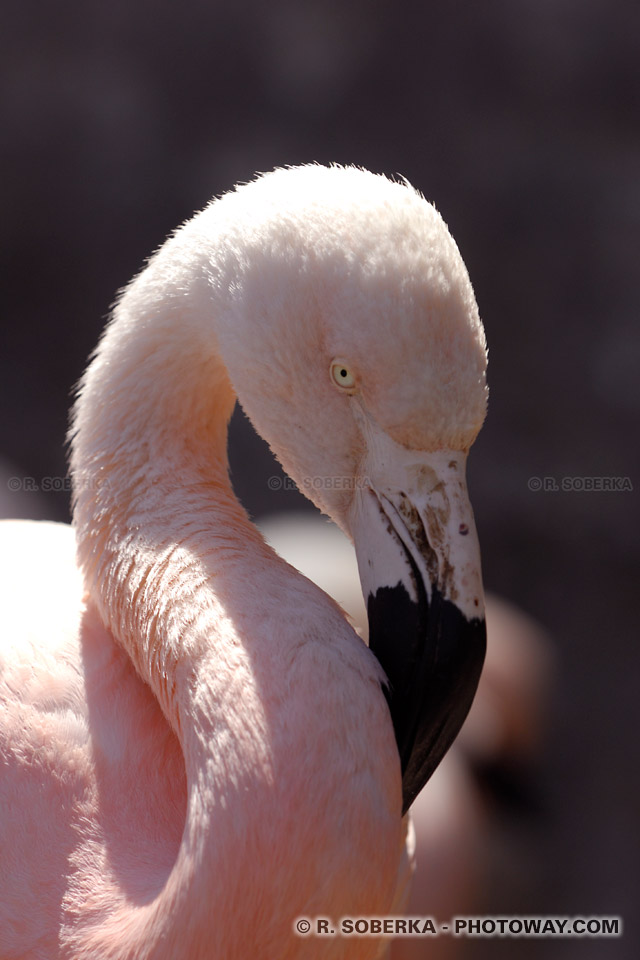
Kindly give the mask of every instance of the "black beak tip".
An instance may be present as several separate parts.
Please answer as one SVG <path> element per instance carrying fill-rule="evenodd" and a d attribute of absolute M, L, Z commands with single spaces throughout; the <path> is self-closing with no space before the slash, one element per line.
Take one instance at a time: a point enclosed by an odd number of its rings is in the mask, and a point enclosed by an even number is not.
<path fill-rule="evenodd" d="M 486 647 L 486 626 L 483 618 L 467 619 L 460 609 L 433 585 L 428 605 L 412 601 L 402 583 L 393 588 L 385 587 L 369 597 L 370 645 L 386 673 L 390 688 L 386 692 L 401 760 L 404 815 L 436 768 L 455 739 L 471 707 L 482 669 Z"/>

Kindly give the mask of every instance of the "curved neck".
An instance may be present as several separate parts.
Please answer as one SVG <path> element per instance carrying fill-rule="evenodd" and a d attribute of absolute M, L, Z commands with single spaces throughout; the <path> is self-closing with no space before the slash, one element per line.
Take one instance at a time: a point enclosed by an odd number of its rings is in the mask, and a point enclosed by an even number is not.
<path fill-rule="evenodd" d="M 73 425 L 71 464 L 78 554 L 87 589 L 103 620 L 151 688 L 182 746 L 187 777 L 188 808 L 180 852 L 161 895 L 129 925 L 133 956 L 241 956 L 253 934 L 259 943 L 262 918 L 273 916 L 273 947 L 265 946 L 265 956 L 297 957 L 299 942 L 291 936 L 291 923 L 299 913 L 385 912 L 391 904 L 403 834 L 398 816 L 400 785 L 397 751 L 381 687 L 381 670 L 335 603 L 268 549 L 233 494 L 227 471 L 226 433 L 235 398 L 218 349 L 213 318 L 214 298 L 196 260 L 169 281 L 160 269 L 165 248 L 124 295 L 82 383 Z M 371 836 L 376 836 L 376 863 L 363 883 L 360 864 L 371 859 Z M 308 744 L 308 717 L 313 717 L 321 762 Z M 304 811 L 312 811 L 314 830 L 309 831 Z M 281 850 L 282 862 L 274 869 L 273 850 Z M 345 830 L 335 832 L 336 808 Z M 234 916 L 236 925 L 211 921 Z"/>
<path fill-rule="evenodd" d="M 173 921 L 183 908 L 190 911 L 189 929 L 197 930 L 206 920 L 194 918 L 199 903 L 208 919 L 212 902 L 204 902 L 201 892 L 211 888 L 209 873 L 232 851 L 237 824 L 210 831 L 211 805 L 221 801 L 234 809 L 234 795 L 271 780 L 270 759 L 262 749 L 264 716 L 253 672 L 251 630 L 244 630 L 240 615 L 246 603 L 242 588 L 260 582 L 266 562 L 279 564 L 235 497 L 228 475 L 227 425 L 236 400 L 217 350 L 213 329 L 206 338 L 194 318 L 193 298 L 174 303 L 166 287 L 142 303 L 135 282 L 121 301 L 83 381 L 74 419 L 71 462 L 78 555 L 87 590 L 107 627 L 125 649 L 140 676 L 149 685 L 181 744 L 187 776 L 188 808 L 181 850 L 163 893 L 151 910 L 141 911 L 130 932 L 136 943 L 169 942 L 182 925 Z M 186 942 L 183 930 L 173 952 L 199 956 Z M 251 750 L 239 750 L 236 731 L 241 730 Z M 224 823 L 224 812 L 216 812 L 217 823 Z"/>
<path fill-rule="evenodd" d="M 199 655 L 198 644 L 211 643 L 211 624 L 216 622 L 216 597 L 211 588 L 221 564 L 235 549 L 244 553 L 261 541 L 233 493 L 228 475 L 227 425 L 236 400 L 218 350 L 212 319 L 204 326 L 199 317 L 212 315 L 211 297 L 196 260 L 178 278 L 166 276 L 160 254 L 125 293 L 83 379 L 73 421 L 71 466 L 74 488 L 74 514 L 79 560 L 88 590 L 108 628 L 128 652 L 139 674 L 150 685 L 172 727 L 180 733 L 179 700 L 175 694 L 181 660 L 193 661 Z"/>

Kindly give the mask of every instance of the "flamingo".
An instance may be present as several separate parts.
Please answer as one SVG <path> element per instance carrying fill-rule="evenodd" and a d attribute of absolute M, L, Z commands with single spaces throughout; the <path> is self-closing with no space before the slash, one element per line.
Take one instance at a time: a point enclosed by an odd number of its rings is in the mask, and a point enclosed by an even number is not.
<path fill-rule="evenodd" d="M 464 262 L 440 215 L 412 186 L 352 167 L 309 165 L 267 173 L 214 201 L 173 234 L 123 292 L 79 387 L 70 434 L 74 524 L 4 523 L 1 581 L 6 632 L 0 651 L 0 957 L 204 959 L 377 958 L 386 947 L 378 937 L 298 936 L 295 918 L 381 915 L 400 910 L 408 889 L 407 810 L 453 741 L 472 702 L 485 650 L 484 608 L 478 543 L 464 476 L 467 453 L 484 420 L 487 400 L 485 336 Z M 371 632 L 368 648 L 335 602 L 274 553 L 237 501 L 227 473 L 227 424 L 237 398 L 296 484 L 345 531 L 355 546 Z"/>

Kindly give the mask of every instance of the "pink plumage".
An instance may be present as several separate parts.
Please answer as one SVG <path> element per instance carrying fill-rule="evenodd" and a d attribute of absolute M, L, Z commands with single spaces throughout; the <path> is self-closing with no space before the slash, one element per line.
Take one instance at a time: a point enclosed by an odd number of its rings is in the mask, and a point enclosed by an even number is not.
<path fill-rule="evenodd" d="M 385 946 L 376 939 L 300 937 L 292 930 L 295 917 L 385 914 L 401 908 L 409 873 L 403 811 L 447 748 L 468 709 L 483 657 L 483 602 L 477 541 L 464 481 L 465 457 L 484 419 L 486 347 L 469 279 L 455 244 L 436 211 L 408 186 L 352 168 L 310 166 L 271 173 L 213 203 L 171 237 L 122 295 L 81 386 L 72 427 L 74 526 L 6 523 L 2 538 L 3 639 L 0 663 L 0 870 L 0 954 L 4 959 L 247 958 L 375 958 Z M 271 551 L 237 502 L 227 475 L 226 426 L 237 396 L 297 484 L 355 540 L 364 588 L 385 641 L 367 648 L 335 602 Z M 432 716 L 441 691 L 432 688 L 426 659 L 424 697 L 406 670 L 405 641 L 420 659 L 437 608 L 452 630 L 455 663 L 470 677 L 463 702 Z M 390 599 L 400 602 L 416 633 L 388 649 Z M 419 749 L 444 723 L 446 735 Z"/>

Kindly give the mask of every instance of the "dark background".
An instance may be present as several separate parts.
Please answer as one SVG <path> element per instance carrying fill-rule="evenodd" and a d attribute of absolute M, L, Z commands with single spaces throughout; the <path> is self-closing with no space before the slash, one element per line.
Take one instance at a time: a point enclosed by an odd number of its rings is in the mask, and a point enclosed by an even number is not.
<path fill-rule="evenodd" d="M 634 922 L 638 907 L 638 720 L 638 434 L 640 346 L 638 311 L 640 232 L 640 3 L 620 0 L 500 0 L 480 3 L 343 0 L 186 0 L 179 4 L 141 0 L 27 2 L 4 4 L 0 26 L 2 179 L 0 230 L 5 275 L 0 354 L 1 446 L 6 477 L 21 477 L 22 491 L 12 492 L 3 477 L 0 497 L 4 514 L 67 519 L 68 494 L 28 490 L 66 472 L 63 446 L 70 389 L 81 373 L 115 294 L 171 229 L 211 198 L 259 170 L 306 161 L 354 163 L 389 174 L 401 173 L 437 203 L 461 249 L 475 287 L 490 346 L 491 413 L 471 458 L 470 484 L 482 545 L 486 585 L 528 610 L 548 629 L 557 652 L 557 681 L 548 719 L 549 738 L 539 774 L 534 857 L 519 868 L 530 875 L 526 899 L 493 897 L 492 912 L 625 915 L 624 939 L 518 942 L 525 957 L 637 957 Z M 253 515 L 306 504 L 299 494 L 269 491 L 266 479 L 276 471 L 265 446 L 236 413 L 231 437 L 234 484 Z M 530 490 L 531 478 L 628 477 L 634 491 Z M 488 956 L 510 954 L 514 942 L 483 944 Z"/>

